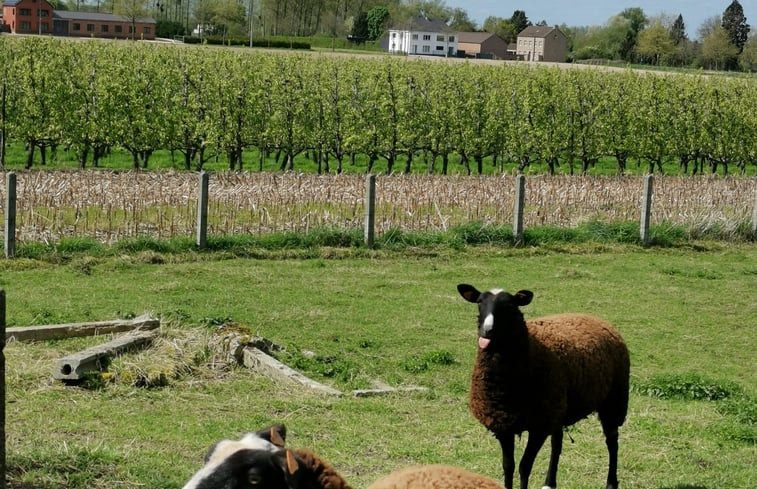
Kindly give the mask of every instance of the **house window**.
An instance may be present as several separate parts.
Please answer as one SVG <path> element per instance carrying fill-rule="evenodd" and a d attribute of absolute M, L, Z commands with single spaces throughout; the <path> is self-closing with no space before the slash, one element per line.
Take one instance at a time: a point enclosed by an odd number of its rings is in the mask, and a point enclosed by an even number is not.
<path fill-rule="evenodd" d="M 23 8 L 19 9 L 19 16 L 31 16 L 31 9 L 26 8 Z"/>
<path fill-rule="evenodd" d="M 424 34 L 423 36 L 423 40 L 427 40 L 425 41 L 431 40 L 431 35 L 429 34 Z"/>
<path fill-rule="evenodd" d="M 109 32 L 109 26 L 107 24 L 103 24 L 102 26 L 101 24 L 101 32 L 105 33 Z"/>
<path fill-rule="evenodd" d="M 133 26 L 130 25 L 128 29 L 128 33 L 131 34 L 133 33 Z"/>
<path fill-rule="evenodd" d="M 94 32 L 95 28 L 94 24 L 87 24 L 87 32 Z"/>
<path fill-rule="evenodd" d="M 49 31 L 49 26 L 47 22 L 44 22 L 40 24 L 40 31 L 44 33 Z"/>
<path fill-rule="evenodd" d="M 422 48 L 422 52 L 425 53 L 430 53 L 430 46 L 426 45 L 425 44 Z"/>
<path fill-rule="evenodd" d="M 80 31 L 81 29 L 81 25 L 78 23 L 74 23 L 73 26 L 73 31 Z"/>
<path fill-rule="evenodd" d="M 48 11 L 46 10 L 38 9 L 38 16 L 41 17 L 47 17 L 48 15 Z"/>
<path fill-rule="evenodd" d="M 449 36 L 448 41 L 450 42 L 454 42 L 455 40 L 455 36 Z"/>
<path fill-rule="evenodd" d="M 20 32 L 21 31 L 31 31 L 31 24 L 32 23 L 23 21 L 19 23 Z"/>
<path fill-rule="evenodd" d="M 412 39 L 414 40 L 418 40 L 418 34 L 412 34 Z"/>
<path fill-rule="evenodd" d="M 392 33 L 391 37 L 394 38 L 398 37 L 397 36 L 397 33 L 396 32 L 392 32 Z"/>
<path fill-rule="evenodd" d="M 436 37 L 437 42 L 444 42 L 444 36 L 442 35 L 437 35 L 437 39 Z"/>
<path fill-rule="evenodd" d="M 143 27 L 143 34 L 150 34 L 151 30 L 150 27 Z"/>
<path fill-rule="evenodd" d="M 117 33 L 121 33 L 122 31 L 122 26 L 120 25 L 116 25 L 115 28 L 115 32 Z"/>
<path fill-rule="evenodd" d="M 444 46 L 440 45 L 437 45 L 435 49 L 437 50 L 435 51 L 442 51 L 443 53 L 444 49 Z"/>

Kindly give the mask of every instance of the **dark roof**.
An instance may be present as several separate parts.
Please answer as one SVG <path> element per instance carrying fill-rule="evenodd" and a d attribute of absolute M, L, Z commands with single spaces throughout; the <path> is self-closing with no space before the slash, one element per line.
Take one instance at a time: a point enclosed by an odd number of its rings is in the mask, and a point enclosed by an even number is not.
<path fill-rule="evenodd" d="M 15 6 L 20 3 L 21 3 L 22 0 L 4 0 L 3 5 L 4 6 Z"/>
<path fill-rule="evenodd" d="M 84 21 L 111 22 L 131 22 L 131 18 L 126 16 L 106 13 L 92 12 L 83 12 L 59 10 L 54 10 L 53 13 L 54 18 L 73 21 L 77 20 Z M 149 17 L 145 17 L 141 18 L 136 18 L 136 23 L 155 23 L 155 20 Z"/>
<path fill-rule="evenodd" d="M 556 31 L 562 33 L 557 27 L 553 26 L 544 26 L 532 25 L 527 27 L 517 35 L 520 37 L 545 38 L 550 34 Z"/>
<path fill-rule="evenodd" d="M 403 30 L 427 32 L 450 32 L 451 28 L 444 22 L 440 20 L 430 20 L 423 17 L 419 16 L 394 29 Z"/>
<path fill-rule="evenodd" d="M 459 43 L 481 44 L 489 39 L 493 37 L 498 37 L 496 34 L 487 32 L 458 32 L 457 34 Z"/>

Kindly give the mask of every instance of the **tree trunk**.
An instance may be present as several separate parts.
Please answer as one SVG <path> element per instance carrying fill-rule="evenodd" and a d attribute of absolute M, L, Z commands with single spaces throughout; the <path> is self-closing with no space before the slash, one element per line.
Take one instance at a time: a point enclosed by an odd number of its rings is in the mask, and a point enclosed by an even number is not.
<path fill-rule="evenodd" d="M 34 153 L 36 145 L 35 141 L 31 141 L 27 144 L 28 148 L 27 159 L 25 166 L 25 169 L 31 169 L 32 165 L 33 165 Z"/>
<path fill-rule="evenodd" d="M 90 144 L 85 144 L 83 149 L 79 152 L 78 157 L 78 165 L 79 169 L 84 169 L 86 165 L 86 161 L 89 153 L 90 148 Z"/>

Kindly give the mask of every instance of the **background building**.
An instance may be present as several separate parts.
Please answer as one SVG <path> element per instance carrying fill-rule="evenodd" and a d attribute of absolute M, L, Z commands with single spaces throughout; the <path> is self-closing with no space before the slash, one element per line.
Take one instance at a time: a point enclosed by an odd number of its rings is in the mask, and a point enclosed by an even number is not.
<path fill-rule="evenodd" d="M 567 54 L 567 37 L 562 33 L 558 27 L 532 25 L 526 28 L 518 34 L 516 53 L 518 58 L 527 61 L 541 61 L 564 62 Z"/>
<path fill-rule="evenodd" d="M 403 53 L 415 55 L 456 56 L 458 47 L 457 34 L 443 22 L 438 20 L 431 21 L 422 17 L 414 18 L 407 26 L 396 27 L 388 31 L 388 52 L 393 53 Z"/>
<path fill-rule="evenodd" d="M 51 4 L 45 0 L 4 0 L 2 21 L 9 32 L 19 34 L 51 34 L 59 36 L 88 37 L 135 39 L 155 39 L 155 20 L 149 17 L 139 18 L 132 18 L 125 16 L 105 13 L 89 12 L 79 12 L 60 10 L 54 10 Z"/>
<path fill-rule="evenodd" d="M 504 40 L 494 33 L 482 32 L 457 32 L 458 44 L 457 48 L 459 52 L 464 52 L 466 57 L 471 57 L 497 59 L 515 59 L 515 55 L 508 52 L 508 45 Z"/>

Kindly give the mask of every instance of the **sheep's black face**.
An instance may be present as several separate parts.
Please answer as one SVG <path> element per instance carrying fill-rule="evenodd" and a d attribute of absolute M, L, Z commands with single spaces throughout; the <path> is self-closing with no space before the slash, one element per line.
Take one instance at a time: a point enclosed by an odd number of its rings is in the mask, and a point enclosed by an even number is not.
<path fill-rule="evenodd" d="M 479 308 L 478 323 L 478 333 L 479 337 L 478 344 L 481 349 L 486 349 L 492 341 L 506 335 L 510 324 L 522 324 L 522 315 L 518 307 L 528 305 L 533 297 L 533 292 L 522 290 L 513 295 L 499 289 L 494 289 L 488 292 L 481 293 L 475 287 L 465 284 L 459 284 L 458 289 L 461 296 L 469 302 L 477 303 Z"/>
<path fill-rule="evenodd" d="M 294 474 L 297 470 L 297 464 L 293 465 L 286 457 L 293 457 L 292 452 L 283 451 L 273 452 L 261 450 L 242 449 L 219 461 L 211 467 L 205 466 L 183 489 L 292 489 L 297 486 L 294 482 Z"/>
<path fill-rule="evenodd" d="M 205 458 L 205 464 L 182 489 L 242 489 L 255 487 L 261 489 L 288 488 L 282 482 L 281 477 L 285 474 L 281 467 L 281 456 L 279 450 L 285 444 L 286 428 L 282 425 L 275 425 L 269 428 L 245 435 L 241 440 L 223 440 L 212 446 Z M 285 457 L 285 463 L 289 460 Z"/>

